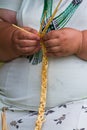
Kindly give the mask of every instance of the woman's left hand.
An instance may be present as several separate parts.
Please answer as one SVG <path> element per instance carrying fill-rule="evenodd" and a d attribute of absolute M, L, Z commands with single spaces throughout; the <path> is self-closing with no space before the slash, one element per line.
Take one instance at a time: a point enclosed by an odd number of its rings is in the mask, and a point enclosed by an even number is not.
<path fill-rule="evenodd" d="M 80 49 L 82 45 L 82 32 L 78 30 L 70 28 L 63 28 L 59 30 L 55 30 L 51 31 L 44 36 L 43 39 L 42 38 L 44 44 L 45 44 L 47 52 L 47 56 L 62 57 L 72 55 L 77 53 Z"/>

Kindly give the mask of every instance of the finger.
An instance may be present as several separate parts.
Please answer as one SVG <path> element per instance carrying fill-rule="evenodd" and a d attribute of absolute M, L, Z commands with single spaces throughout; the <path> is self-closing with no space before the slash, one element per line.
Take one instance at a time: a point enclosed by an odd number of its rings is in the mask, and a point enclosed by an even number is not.
<path fill-rule="evenodd" d="M 38 47 L 34 49 L 31 53 L 31 54 L 35 54 L 36 53 L 42 48 L 40 47 Z"/>
<path fill-rule="evenodd" d="M 60 51 L 56 53 L 51 53 L 55 56 L 53 57 L 59 57 L 57 58 L 61 57 L 65 57 L 71 55 L 67 53 L 63 53 L 62 51 Z"/>
<path fill-rule="evenodd" d="M 54 53 L 54 57 L 59 57 L 57 58 L 61 57 L 64 57 L 63 53 L 61 51 L 57 53 Z"/>
<path fill-rule="evenodd" d="M 38 41 L 34 40 L 19 40 L 19 43 L 18 41 L 17 46 L 19 46 L 21 48 L 26 47 L 39 46 L 40 46 L 40 43 Z"/>
<path fill-rule="evenodd" d="M 47 53 L 47 56 L 50 57 L 58 57 L 56 58 L 64 57 L 63 53 L 61 52 L 57 52 L 59 53 Z"/>
<path fill-rule="evenodd" d="M 47 53 L 57 53 L 61 51 L 61 47 L 59 46 L 56 46 L 47 48 L 46 47 Z"/>
<path fill-rule="evenodd" d="M 23 27 L 23 29 L 27 30 L 29 32 L 36 34 L 38 34 L 38 31 L 30 27 Z"/>
<path fill-rule="evenodd" d="M 37 47 L 39 48 L 35 48 L 33 51 L 26 53 L 22 54 L 22 56 L 27 56 L 32 55 L 38 52 L 41 48 Z"/>
<path fill-rule="evenodd" d="M 58 46 L 60 45 L 60 43 L 58 39 L 50 39 L 52 40 L 48 40 L 42 43 L 46 44 L 44 45 L 49 48 L 49 47 Z"/>
<path fill-rule="evenodd" d="M 33 46 L 31 47 L 26 47 L 22 48 L 18 47 L 17 49 L 20 53 L 24 55 L 24 54 L 29 53 L 31 53 L 33 51 L 35 51 L 33 50 L 37 47 Z"/>
<path fill-rule="evenodd" d="M 16 32 L 15 33 L 13 38 L 16 39 L 22 39 L 35 40 L 40 40 L 40 39 L 39 35 L 37 35 L 33 33 L 29 32 L 29 33 L 19 30 Z"/>
<path fill-rule="evenodd" d="M 45 41 L 48 40 L 58 38 L 59 38 L 59 34 L 58 30 L 53 30 L 49 32 L 41 39 Z"/>

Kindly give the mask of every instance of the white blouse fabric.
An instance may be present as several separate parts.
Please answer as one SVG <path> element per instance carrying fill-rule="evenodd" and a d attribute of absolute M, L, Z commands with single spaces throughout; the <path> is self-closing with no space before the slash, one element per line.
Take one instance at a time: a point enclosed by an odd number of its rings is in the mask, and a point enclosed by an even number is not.
<path fill-rule="evenodd" d="M 22 0 L 0 0 L 0 8 L 7 9 L 9 9 L 15 11 L 19 10 Z"/>
<path fill-rule="evenodd" d="M 8 63 L 5 63 L 0 69 L 0 98 L 2 102 L 8 105 L 13 105 L 20 108 L 37 110 L 37 109 L 39 105 L 40 98 L 41 84 L 41 66 L 42 64 L 40 63 L 36 65 L 32 65 L 32 63 L 29 63 L 29 59 L 27 58 L 18 58 Z M 61 104 L 65 102 L 69 102 L 75 100 L 81 100 L 79 99 L 87 98 L 87 61 L 85 61 L 80 59 L 74 55 L 71 56 L 59 58 L 49 58 L 48 78 L 47 97 L 47 102 L 46 107 L 49 108 Z M 29 0 L 22 0 L 24 1 L 18 0 L 13 0 L 11 3 L 11 0 L 5 0 L 0 0 L 0 8 L 3 8 L 1 7 L 12 9 L 17 11 L 17 17 L 18 25 L 21 26 L 29 26 L 39 30 L 40 26 L 40 22 L 43 10 L 44 2 L 44 0 L 35 0 L 37 1 Z M 65 27 L 69 27 L 74 28 L 81 30 L 87 29 L 87 1 L 83 0 L 74 14 L 68 22 Z M 58 15 L 65 10 L 68 5 L 73 1 L 71 0 L 63 0 L 62 4 L 60 5 L 59 10 L 56 16 Z M 54 0 L 53 3 L 53 11 L 56 6 L 59 0 Z M 20 5 L 21 1 L 22 2 L 21 7 Z M 9 5 L 9 1 L 11 5 L 13 6 Z M 18 11 L 19 6 L 20 8 Z"/>

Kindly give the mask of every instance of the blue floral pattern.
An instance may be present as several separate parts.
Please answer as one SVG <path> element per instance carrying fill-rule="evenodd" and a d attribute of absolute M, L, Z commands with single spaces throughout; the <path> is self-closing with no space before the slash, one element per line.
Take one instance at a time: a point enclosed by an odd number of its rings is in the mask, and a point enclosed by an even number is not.
<path fill-rule="evenodd" d="M 87 103 L 82 102 L 84 101 L 79 102 L 81 101 L 77 101 L 75 102 L 71 102 L 66 104 L 62 104 L 53 108 L 49 109 L 45 111 L 45 117 L 46 121 L 44 122 L 43 129 L 41 130 L 53 130 L 54 127 L 54 130 L 65 130 L 64 128 L 66 128 L 66 130 L 83 130 L 87 130 L 87 124 L 86 126 L 87 118 Z M 23 113 L 25 113 L 21 116 L 16 113 L 20 113 L 21 112 L 16 112 L 12 106 L 8 108 L 7 113 L 11 113 L 11 120 L 9 117 L 8 122 L 8 126 L 10 129 L 11 130 L 26 130 L 24 129 L 28 130 L 30 130 L 28 129 L 33 130 L 35 126 L 35 122 L 38 115 L 38 112 L 36 111 L 27 111 L 29 110 L 25 111 L 24 109 Z M 14 119 L 14 114 L 17 115 L 17 119 L 15 115 L 15 118 Z"/>

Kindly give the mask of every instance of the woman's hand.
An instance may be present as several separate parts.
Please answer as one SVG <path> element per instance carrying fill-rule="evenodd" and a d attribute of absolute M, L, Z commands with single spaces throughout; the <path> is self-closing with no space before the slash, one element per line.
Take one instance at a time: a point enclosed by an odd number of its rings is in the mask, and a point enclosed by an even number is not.
<path fill-rule="evenodd" d="M 45 35 L 42 40 L 43 40 L 44 44 L 45 44 L 47 52 L 47 56 L 62 57 L 71 55 L 76 54 L 78 53 L 82 45 L 82 32 L 78 30 L 70 28 L 62 28 L 64 29 L 50 31 L 50 32 Z"/>
<path fill-rule="evenodd" d="M 40 38 L 37 31 L 34 29 L 28 27 L 26 28 L 23 28 L 29 32 L 30 33 L 27 33 L 19 29 L 18 29 L 11 25 L 13 24 L 17 24 L 16 17 L 16 11 L 13 11 L 5 9 L 0 9 L 0 61 L 5 62 L 10 61 L 21 56 L 25 56 L 34 54 L 36 51 L 37 53 L 40 48 L 39 41 L 40 43 Z"/>
<path fill-rule="evenodd" d="M 22 28 L 28 31 L 26 32 L 22 30 L 18 29 L 13 33 L 12 38 L 12 42 L 11 46 L 14 52 L 19 54 L 20 56 L 24 56 L 31 55 L 39 51 L 40 49 L 40 38 L 37 31 L 36 30 L 29 27 L 25 27 L 27 28 Z"/>

